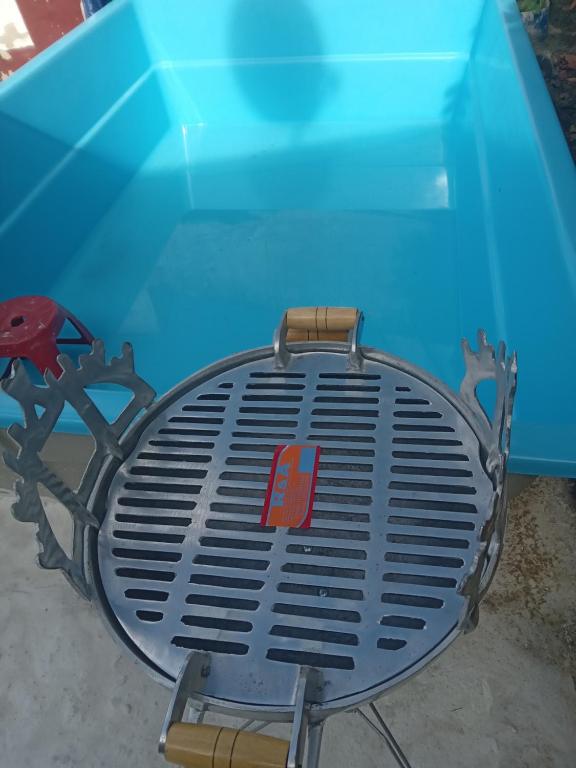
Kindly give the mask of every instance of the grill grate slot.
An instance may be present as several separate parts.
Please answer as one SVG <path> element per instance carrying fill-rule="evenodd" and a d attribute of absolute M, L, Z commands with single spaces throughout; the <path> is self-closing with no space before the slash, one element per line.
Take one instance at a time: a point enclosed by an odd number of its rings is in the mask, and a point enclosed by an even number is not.
<path fill-rule="evenodd" d="M 161 467 L 136 466 L 129 469 L 129 474 L 137 476 L 163 477 L 176 478 L 204 479 L 207 474 L 207 470 L 189 469 L 170 467 L 165 468 Z"/>
<path fill-rule="evenodd" d="M 367 513 L 361 513 L 353 511 L 338 511 L 332 510 L 314 509 L 314 521 L 325 520 L 344 522 L 352 522 L 358 524 L 370 523 L 370 515 Z"/>
<path fill-rule="evenodd" d="M 267 484 L 269 478 L 269 474 L 259 473 L 239 472 L 227 471 L 220 474 L 219 479 L 222 480 L 243 481 L 247 482 Z"/>
<path fill-rule="evenodd" d="M 253 627 L 252 622 L 234 619 L 226 619 L 210 616 L 183 615 L 181 620 L 186 626 L 190 626 L 221 630 L 231 632 L 240 632 L 247 633 L 251 631 Z"/>
<path fill-rule="evenodd" d="M 322 503 L 341 504 L 348 505 L 368 506 L 372 504 L 372 497 L 370 496 L 329 493 L 316 493 L 314 497 L 315 502 Z"/>
<path fill-rule="evenodd" d="M 365 550 L 349 548 L 313 546 L 291 544 L 286 547 L 286 552 L 290 554 L 295 554 L 308 555 L 314 557 L 324 557 L 348 559 L 367 560 L 367 555 Z"/>
<path fill-rule="evenodd" d="M 394 417 L 408 419 L 416 418 L 418 419 L 425 418 L 434 419 L 438 419 L 442 418 L 442 414 L 436 411 L 420 410 L 408 410 L 404 411 L 396 411 L 393 413 Z"/>
<path fill-rule="evenodd" d="M 298 422 L 294 420 L 284 420 L 276 419 L 278 420 L 256 419 L 237 419 L 236 423 L 240 426 L 264 427 L 268 427 L 276 429 L 281 428 L 292 428 L 298 426 Z M 265 433 L 264 436 L 270 438 L 270 433 Z"/>
<path fill-rule="evenodd" d="M 243 406 L 238 409 L 239 413 L 248 414 L 276 415 L 294 415 L 299 413 L 301 409 L 294 407 L 279 407 L 249 406 Z M 271 422 L 275 425 L 277 422 Z"/>
<path fill-rule="evenodd" d="M 210 505 L 210 510 L 214 512 L 218 512 L 232 514 L 247 514 L 260 516 L 262 511 L 261 506 L 256 506 L 244 504 L 237 504 L 221 502 L 212 502 Z"/>
<path fill-rule="evenodd" d="M 296 435 L 293 433 L 265 433 L 259 432 L 239 431 L 235 431 L 231 433 L 233 437 L 251 438 L 273 439 L 282 440 L 290 440 L 295 439 Z"/>
<path fill-rule="evenodd" d="M 197 400 L 201 401 L 201 400 L 224 401 L 229 400 L 230 396 L 229 394 L 221 393 L 209 393 L 207 394 L 202 394 L 197 397 Z M 190 406 L 184 406 L 183 410 L 187 410 Z"/>
<path fill-rule="evenodd" d="M 244 655 L 248 653 L 249 649 L 248 645 L 241 643 L 218 640 L 202 639 L 204 638 L 180 636 L 173 637 L 172 643 L 176 646 L 193 650 L 200 650 L 223 654 Z"/>
<path fill-rule="evenodd" d="M 383 603 L 390 604 L 424 608 L 439 609 L 443 606 L 444 601 L 439 598 L 429 597 L 431 596 L 412 595 L 396 593 L 384 593 L 381 599 Z"/>
<path fill-rule="evenodd" d="M 180 462 L 203 463 L 208 463 L 212 460 L 210 456 L 194 454 L 180 453 L 174 454 L 170 453 L 142 452 L 138 454 L 138 459 L 169 462 Z"/>
<path fill-rule="evenodd" d="M 155 447 L 166 447 L 171 448 L 176 447 L 211 450 L 215 448 L 215 443 L 207 441 L 192 441 L 170 440 L 150 440 L 148 445 Z"/>
<path fill-rule="evenodd" d="M 229 466 L 253 466 L 270 468 L 272 464 L 272 459 L 265 459 L 253 457 L 228 457 L 226 460 L 226 464 Z"/>
<path fill-rule="evenodd" d="M 193 561 L 195 565 L 202 565 L 229 568 L 233 568 L 243 570 L 250 570 L 263 571 L 267 570 L 270 564 L 268 560 L 209 555 L 196 555 Z"/>
<path fill-rule="evenodd" d="M 137 610 L 136 613 L 137 617 L 142 621 L 149 622 L 158 622 L 162 620 L 165 614 L 157 611 Z"/>
<path fill-rule="evenodd" d="M 368 381 L 379 380 L 383 377 L 378 374 L 369 374 L 346 372 L 348 373 L 320 373 L 319 376 L 320 379 L 334 379 L 357 380 L 366 380 Z"/>
<path fill-rule="evenodd" d="M 384 574 L 383 581 L 388 582 L 444 588 L 453 588 L 457 586 L 457 580 L 453 578 L 442 577 L 426 575 L 410 574 L 390 572 Z"/>
<path fill-rule="evenodd" d="M 128 589 L 123 593 L 127 599 L 158 602 L 166 602 L 169 597 L 169 593 L 165 591 L 146 589 Z"/>
<path fill-rule="evenodd" d="M 420 536 L 404 534 L 388 534 L 386 538 L 388 542 L 413 545 L 417 546 L 436 547 L 444 548 L 465 549 L 469 548 L 469 543 L 466 539 L 445 538 L 430 536 Z"/>
<path fill-rule="evenodd" d="M 195 495 L 201 492 L 201 485 L 192 485 L 173 483 L 134 482 L 126 482 L 124 488 L 129 491 L 146 491 L 163 494 L 170 493 Z"/>
<path fill-rule="evenodd" d="M 397 431 L 422 432 L 439 432 L 452 433 L 456 430 L 452 427 L 444 425 L 430 424 L 394 424 L 393 429 Z"/>
<path fill-rule="evenodd" d="M 185 412 L 193 412 L 216 413 L 221 413 L 225 412 L 225 406 L 196 405 L 185 405 L 182 410 Z"/>
<path fill-rule="evenodd" d="M 204 417 L 182 416 L 174 416 L 169 419 L 169 423 L 179 423 L 215 425 L 220 425 L 224 423 L 224 419 L 219 417 Z"/>
<path fill-rule="evenodd" d="M 353 657 L 321 653 L 291 650 L 275 648 L 272 648 L 267 651 L 266 657 L 271 660 L 281 662 L 300 665 L 308 665 L 312 667 L 321 668 L 344 669 L 350 670 L 354 669 L 354 661 Z"/>
<path fill-rule="evenodd" d="M 133 523 L 156 526 L 177 526 L 186 527 L 190 525 L 191 521 L 191 517 L 160 516 L 117 513 L 115 516 L 116 521 L 122 523 Z"/>
<path fill-rule="evenodd" d="M 302 379 L 306 376 L 304 373 L 286 372 L 272 372 L 252 372 L 249 374 L 250 378 L 267 378 L 275 380 L 280 378 L 285 379 Z"/>
<path fill-rule="evenodd" d="M 464 559 L 457 557 L 451 557 L 436 555 L 428 555 L 413 553 L 409 553 L 387 552 L 384 559 L 388 562 L 436 567 L 460 569 L 464 564 Z"/>
<path fill-rule="evenodd" d="M 440 438 L 428 438 L 418 437 L 414 438 L 410 437 L 394 437 L 392 441 L 395 444 L 427 446 L 462 446 L 462 442 L 456 439 Z"/>
<path fill-rule="evenodd" d="M 138 541 L 143 541 L 159 543 L 172 543 L 179 544 L 183 543 L 185 537 L 182 535 L 150 532 L 130 530 L 131 531 L 121 530 L 115 530 L 113 533 L 113 537 L 123 540 Z"/>
<path fill-rule="evenodd" d="M 120 497 L 118 501 L 119 506 L 138 508 L 160 509 L 171 510 L 185 510 L 190 511 L 196 508 L 196 501 L 170 499 L 160 499 L 132 497 Z M 155 517 L 147 515 L 146 520 L 152 522 Z M 190 518 L 171 518 L 174 520 L 186 520 L 190 521 Z M 185 523 L 179 522 L 173 524 L 182 525 Z M 125 521 L 128 521 L 128 515 L 125 515 Z M 121 519 L 117 514 L 116 519 L 121 521 Z M 138 516 L 132 515 L 133 519 Z"/>
<path fill-rule="evenodd" d="M 175 573 L 166 571 L 136 568 L 116 568 L 116 573 L 119 577 L 133 579 L 137 579 L 155 581 L 172 582 L 175 578 Z"/>
<path fill-rule="evenodd" d="M 392 525 L 400 525 L 420 527 L 439 528 L 443 528 L 457 530 L 466 530 L 473 531 L 475 527 L 474 523 L 469 521 L 451 520 L 447 520 L 432 518 L 421 518 L 402 516 L 388 516 L 388 522 Z"/>
<path fill-rule="evenodd" d="M 356 418 L 360 417 L 365 418 L 377 418 L 379 414 L 378 410 L 362 409 L 328 408 L 316 408 L 311 411 L 312 415 L 321 416 L 326 416 L 351 417 Z"/>
<path fill-rule="evenodd" d="M 365 580 L 365 572 L 364 570 L 331 566 L 324 566 L 295 563 L 290 562 L 283 565 L 281 570 L 286 573 L 293 573 L 312 576 L 316 576 L 351 579 Z"/>
<path fill-rule="evenodd" d="M 192 574 L 189 579 L 189 583 L 234 589 L 251 590 L 260 590 L 264 586 L 264 582 L 260 580 L 231 577 L 218 576 L 207 574 Z"/>
<path fill-rule="evenodd" d="M 269 444 L 247 443 L 232 443 L 229 450 L 237 452 L 251 452 L 253 451 L 263 453 L 268 453 L 273 454 L 278 444 Z"/>
<path fill-rule="evenodd" d="M 378 397 L 365 397 L 343 396 L 314 396 L 314 402 L 322 403 L 343 404 L 360 404 L 364 405 L 373 404 L 378 404 L 380 401 Z"/>
<path fill-rule="evenodd" d="M 258 395 L 243 395 L 241 400 L 248 402 L 291 402 L 295 403 L 304 401 L 302 395 L 280 395 L 282 394 L 269 395 L 260 394 Z"/>
<path fill-rule="evenodd" d="M 451 477 L 460 478 L 464 477 L 469 478 L 474 475 L 470 470 L 455 468 L 420 466 L 392 465 L 391 469 L 391 473 L 400 474 L 422 476 L 428 476 Z"/>
<path fill-rule="evenodd" d="M 361 590 L 336 587 L 321 585 L 313 585 L 290 582 L 280 582 L 277 587 L 277 591 L 281 593 L 311 596 L 323 598 L 343 599 L 347 600 L 360 601 L 364 599 L 364 595 Z"/>
<path fill-rule="evenodd" d="M 268 390 L 291 391 L 304 390 L 306 385 L 299 383 L 279 383 L 249 383 L 245 386 L 247 390 Z"/>
<path fill-rule="evenodd" d="M 356 634 L 325 630 L 313 629 L 304 627 L 287 625 L 274 625 L 270 631 L 270 635 L 279 637 L 310 640 L 325 643 L 329 643 L 356 646 L 358 645 L 358 638 Z"/>
<path fill-rule="evenodd" d="M 150 550 L 119 548 L 115 548 L 111 551 L 113 555 L 118 558 L 145 560 L 176 563 L 180 561 L 182 557 L 180 553 L 161 550 Z"/>
<path fill-rule="evenodd" d="M 291 536 L 313 538 L 338 539 L 344 539 L 352 541 L 369 541 L 370 537 L 369 531 L 353 529 L 338 529 L 310 527 L 311 528 L 288 528 L 287 533 Z"/>
<path fill-rule="evenodd" d="M 193 593 L 186 596 L 186 604 L 191 605 L 199 605 L 213 607 L 217 607 L 235 610 L 254 611 L 259 607 L 259 601 L 253 600 L 208 594 L 203 594 Z"/>
<path fill-rule="evenodd" d="M 390 650 L 398 650 L 402 648 L 406 645 L 406 640 L 397 639 L 393 638 L 380 638 L 377 642 L 377 646 L 379 649 Z"/>
<path fill-rule="evenodd" d="M 381 625 L 407 629 L 421 630 L 425 628 L 426 624 L 424 619 L 420 618 L 396 615 L 387 615 L 381 618 L 380 623 Z"/>
<path fill-rule="evenodd" d="M 329 435 L 309 434 L 307 439 L 321 445 L 325 442 L 329 441 L 340 442 L 352 442 L 375 443 L 375 438 L 371 436 L 359 435 Z"/>
<path fill-rule="evenodd" d="M 221 433 L 217 430 L 212 430 L 189 428 L 163 428 L 159 430 L 158 434 L 169 435 L 180 435 L 217 436 Z"/>
<path fill-rule="evenodd" d="M 269 551 L 272 547 L 272 543 L 265 541 L 259 541 L 243 539 L 231 539 L 220 537 L 201 536 L 200 541 L 201 546 L 216 548 L 226 548 L 242 550 L 265 551 Z"/>
<path fill-rule="evenodd" d="M 434 452 L 402 451 L 392 451 L 392 457 L 398 459 L 430 461 L 449 461 L 468 462 L 469 458 L 464 454 L 456 453 Z"/>
<path fill-rule="evenodd" d="M 321 668 L 343 669 L 350 670 L 355 668 L 353 657 L 321 653 L 291 650 L 275 648 L 272 648 L 267 651 L 266 657 L 271 660 L 281 662 L 300 665 L 308 665 L 312 667 Z"/>
<path fill-rule="evenodd" d="M 321 486 L 349 488 L 359 488 L 368 489 L 372 488 L 372 481 L 365 479 L 344 478 L 334 477 L 326 477 L 320 474 L 317 481 L 317 487 Z"/>
<path fill-rule="evenodd" d="M 472 486 L 424 483 L 401 481 L 391 481 L 388 487 L 392 490 L 420 491 L 441 494 L 445 493 L 454 494 L 472 495 L 476 494 L 476 488 Z"/>
<path fill-rule="evenodd" d="M 477 510 L 475 505 L 468 503 L 443 500 L 423 499 L 397 498 L 391 498 L 389 501 L 389 506 L 397 508 L 419 510 L 458 512 L 468 514 L 475 514 Z"/>
<path fill-rule="evenodd" d="M 316 387 L 317 391 L 349 392 L 379 392 L 381 388 L 379 386 L 363 385 L 349 385 L 327 384 L 321 384 Z"/>
<path fill-rule="evenodd" d="M 356 611 L 331 608 L 325 608 L 317 606 L 288 604 L 284 603 L 275 603 L 272 608 L 273 613 L 334 621 L 342 622 L 357 623 L 361 621 L 360 613 Z"/>
<path fill-rule="evenodd" d="M 374 423 L 366 422 L 352 422 L 348 423 L 344 422 L 320 421 L 312 421 L 310 426 L 314 429 L 339 430 L 344 430 L 360 431 L 364 430 L 369 431 L 375 430 L 376 427 Z"/>

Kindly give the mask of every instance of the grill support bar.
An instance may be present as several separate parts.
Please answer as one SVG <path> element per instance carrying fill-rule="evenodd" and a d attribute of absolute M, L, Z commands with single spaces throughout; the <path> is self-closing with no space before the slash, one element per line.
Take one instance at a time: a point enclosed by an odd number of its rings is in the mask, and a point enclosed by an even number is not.
<path fill-rule="evenodd" d="M 412 768 L 412 767 L 392 733 L 374 704 L 372 702 L 369 706 L 380 726 L 379 728 L 360 708 L 356 710 L 357 714 L 377 733 L 384 742 L 393 756 L 397 764 L 402 768 Z"/>
<path fill-rule="evenodd" d="M 255 736 L 265 748 L 269 746 L 274 759 L 279 761 L 269 763 L 280 768 L 317 768 L 320 754 L 323 726 L 323 721 L 311 723 L 309 719 L 310 706 L 314 703 L 322 689 L 322 676 L 318 669 L 302 666 L 297 668 L 293 708 L 291 737 L 289 743 L 267 737 Z M 172 695 L 160 736 L 158 749 L 169 761 L 171 752 L 170 745 L 170 731 L 175 726 L 182 733 L 182 726 L 201 726 L 206 706 L 198 699 L 202 694 L 203 682 L 210 674 L 211 659 L 209 654 L 192 651 L 183 664 L 174 686 Z M 268 722 L 249 719 L 238 728 L 234 738 L 232 730 L 230 738 L 236 741 L 238 734 L 255 734 L 266 726 Z M 206 758 L 210 747 L 205 744 L 211 736 L 202 731 L 198 740 L 203 751 L 197 753 Z M 191 721 L 183 722 L 189 703 L 197 714 Z M 217 747 L 219 734 L 215 733 L 213 746 L 214 758 L 218 763 Z M 257 768 L 259 764 L 256 757 L 253 766 Z M 287 749 L 282 758 L 283 743 Z M 307 744 L 308 748 L 304 764 L 304 755 Z M 191 752 L 189 758 L 194 759 L 195 755 Z M 200 709 L 194 709 L 195 703 Z"/>

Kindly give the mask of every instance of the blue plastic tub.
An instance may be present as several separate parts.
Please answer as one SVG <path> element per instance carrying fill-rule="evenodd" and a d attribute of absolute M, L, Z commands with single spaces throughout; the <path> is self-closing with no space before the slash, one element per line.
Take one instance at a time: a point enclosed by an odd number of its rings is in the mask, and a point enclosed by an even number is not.
<path fill-rule="evenodd" d="M 34 293 L 50 295 L 75 312 L 114 354 L 126 338 L 135 345 L 137 369 L 161 392 L 207 363 L 246 348 L 267 344 L 284 308 L 293 305 L 356 305 L 367 314 L 365 342 L 407 358 L 456 387 L 463 371 L 459 341 L 480 326 L 518 351 L 520 376 L 513 437 L 512 472 L 576 475 L 576 175 L 514 0 L 207 0 L 116 0 L 0 86 L 0 237 L 2 297 Z M 112 389 L 97 394 L 103 411 L 116 410 L 118 394 Z M 4 424 L 16 418 L 16 406 L 3 395 L 0 418 Z M 61 423 L 66 430 L 78 429 L 71 416 Z"/>

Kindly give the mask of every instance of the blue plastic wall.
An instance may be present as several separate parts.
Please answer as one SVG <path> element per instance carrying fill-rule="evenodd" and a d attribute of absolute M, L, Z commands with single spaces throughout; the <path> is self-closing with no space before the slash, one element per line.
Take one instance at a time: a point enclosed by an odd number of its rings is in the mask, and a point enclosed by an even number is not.
<path fill-rule="evenodd" d="M 116 0 L 0 86 L 0 256 L 3 265 L 2 298 L 23 293 L 50 294 L 77 313 L 114 354 L 125 338 L 134 342 L 138 370 L 161 392 L 198 368 L 234 351 L 268 343 L 284 308 L 291 305 L 357 305 L 365 311 L 365 341 L 414 361 L 457 388 L 463 370 L 458 341 L 481 327 L 518 350 L 520 371 L 511 467 L 516 472 L 576 475 L 576 348 L 570 336 L 576 325 L 576 182 L 574 169 L 513 0 L 415 0 L 407 5 L 385 0 Z M 116 408 L 118 395 L 109 389 L 95 395 L 104 411 Z M 5 396 L 0 399 L 0 418 L 6 424 L 17 412 Z M 73 414 L 66 414 L 61 427 L 76 430 Z"/>

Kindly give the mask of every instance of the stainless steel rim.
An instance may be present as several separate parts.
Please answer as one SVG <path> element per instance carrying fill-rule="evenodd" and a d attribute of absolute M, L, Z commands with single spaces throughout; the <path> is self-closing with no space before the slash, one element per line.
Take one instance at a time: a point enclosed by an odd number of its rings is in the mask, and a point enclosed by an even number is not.
<path fill-rule="evenodd" d="M 229 371 L 246 363 L 271 357 L 273 351 L 269 347 L 234 356 L 224 361 L 201 371 L 171 391 L 153 406 L 149 411 L 123 438 L 122 444 L 130 451 L 149 424 L 172 403 L 203 382 L 208 381 L 218 372 Z M 89 561 L 88 566 L 92 582 L 99 599 L 100 607 L 115 636 L 121 640 L 147 667 L 150 672 L 165 684 L 172 685 L 173 678 L 152 665 L 142 654 L 140 650 L 126 635 L 112 613 L 99 583 L 100 579 L 95 555 L 97 532 L 90 532 Z M 466 405 L 449 389 L 418 369 L 392 357 L 372 350 L 363 350 L 365 359 L 381 364 L 390 366 L 434 387 L 440 396 L 448 400 L 467 422 L 472 432 L 475 432 L 475 421 Z M 344 696 L 319 708 L 325 717 L 326 712 L 344 709 L 371 698 L 375 698 L 392 685 L 388 683 L 376 685 L 350 696 Z M 422 658 L 418 659 L 394 680 L 394 685 L 410 676 L 444 649 L 456 637 L 462 616 L 458 616 L 444 638 Z M 229 712 L 231 708 L 244 712 L 276 712 L 280 717 L 283 711 L 289 711 L 289 707 L 267 706 L 260 704 L 252 709 L 244 703 L 227 701 L 223 698 L 206 696 L 205 700 L 218 709 Z M 108 493 L 109 479 L 117 469 L 120 462 L 113 460 L 104 469 L 96 485 L 98 492 L 91 501 L 90 509 L 101 519 L 103 510 L 103 498 Z M 294 351 L 306 353 L 323 352 L 346 354 L 348 350 L 347 345 L 331 343 L 295 345 Z"/>

